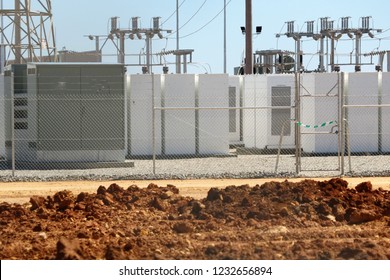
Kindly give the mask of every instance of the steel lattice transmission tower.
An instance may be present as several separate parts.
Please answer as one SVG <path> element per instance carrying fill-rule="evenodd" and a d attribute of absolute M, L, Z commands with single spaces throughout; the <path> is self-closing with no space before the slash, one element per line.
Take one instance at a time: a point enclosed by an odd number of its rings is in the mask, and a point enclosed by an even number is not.
<path fill-rule="evenodd" d="M 57 58 L 54 31 L 52 10 L 50 0 L 15 0 L 13 4 L 11 1 L 5 1 L 12 6 L 7 6 L 1 1 L 1 6 L 0 14 L 1 18 L 1 51 L 0 53 L 2 66 L 10 64 L 21 64 L 29 62 L 55 62 Z"/>

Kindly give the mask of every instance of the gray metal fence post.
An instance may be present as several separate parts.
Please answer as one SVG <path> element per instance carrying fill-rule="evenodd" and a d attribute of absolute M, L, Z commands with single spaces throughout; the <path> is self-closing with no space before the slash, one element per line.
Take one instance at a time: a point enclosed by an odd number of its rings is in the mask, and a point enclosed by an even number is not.
<path fill-rule="evenodd" d="M 380 70 L 378 73 L 378 106 L 379 104 L 378 111 L 378 153 L 381 154 L 382 154 L 383 151 L 382 146 L 383 135 L 381 134 L 383 133 L 382 128 L 382 106 L 381 108 L 382 102 L 382 98 L 383 78 L 382 73 Z"/>
<path fill-rule="evenodd" d="M 339 113 L 338 120 L 339 129 L 338 134 L 339 156 L 340 177 L 344 175 L 344 147 L 343 143 L 344 131 L 344 106 L 343 108 L 344 102 L 344 73 L 339 73 L 338 76 L 339 87 L 338 98 Z"/>
<path fill-rule="evenodd" d="M 151 74 L 152 82 L 152 132 L 153 158 L 153 175 L 157 174 L 156 173 L 156 151 L 155 126 L 155 94 L 154 77 L 154 73 Z"/>
<path fill-rule="evenodd" d="M 341 176 L 345 176 L 345 152 L 346 132 L 346 128 L 345 130 L 347 120 L 346 117 L 346 109 L 345 104 L 348 87 L 347 82 L 348 84 L 348 75 L 342 72 L 341 77 L 341 84 L 342 86 L 340 99 L 341 115 L 341 121 L 340 125 L 341 125 L 340 129 L 341 137 L 340 136 L 341 142 Z"/>
<path fill-rule="evenodd" d="M 295 76 L 295 140 L 296 150 L 295 154 L 296 158 L 296 174 L 297 176 L 300 172 L 301 168 L 301 142 L 300 127 L 298 123 L 301 121 L 300 112 L 300 73 L 296 71 Z"/>
<path fill-rule="evenodd" d="M 10 88 L 11 92 L 10 96 L 11 96 L 11 138 L 11 146 L 12 144 L 11 150 L 11 154 L 12 160 L 11 158 L 12 164 L 12 176 L 15 176 L 15 132 L 14 110 L 14 74 L 11 70 L 11 86 Z"/>

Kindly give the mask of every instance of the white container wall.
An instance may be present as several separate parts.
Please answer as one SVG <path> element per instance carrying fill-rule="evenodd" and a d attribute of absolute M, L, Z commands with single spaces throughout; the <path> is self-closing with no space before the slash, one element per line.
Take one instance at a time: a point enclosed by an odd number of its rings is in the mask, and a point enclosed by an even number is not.
<path fill-rule="evenodd" d="M 229 103 L 228 86 L 228 75 L 223 74 L 215 75 L 154 75 L 154 107 L 171 107 L 171 110 L 155 110 L 155 148 L 156 155 L 217 155 L 229 153 L 229 125 L 228 110 L 197 110 L 187 108 L 203 107 L 228 107 Z M 152 130 L 153 98 L 152 75 L 130 75 L 127 79 L 128 99 L 128 129 L 128 156 L 151 156 L 153 152 L 153 134 Z M 188 109 L 182 110 L 181 106 Z"/>
<path fill-rule="evenodd" d="M 208 155 L 229 154 L 229 110 L 199 110 L 198 128 L 199 136 L 199 149 L 198 153 L 202 155 Z M 198 80 L 198 92 L 197 94 L 199 107 L 229 107 L 228 79 L 228 75 L 223 74 L 215 75 L 210 75 L 206 74 L 197 76 Z"/>
<path fill-rule="evenodd" d="M 163 142 L 162 146 L 164 155 L 183 155 L 194 154 L 196 153 L 195 144 L 195 110 L 166 110 L 163 114 L 163 130 L 162 135 Z M 187 74 L 178 74 L 176 75 L 165 75 L 164 87 L 162 92 L 162 96 L 164 107 L 195 107 L 195 75 Z"/>
<path fill-rule="evenodd" d="M 268 115 L 267 110 L 261 109 L 243 109 L 243 140 L 246 148 L 255 148 L 264 149 L 267 144 L 268 122 L 267 117 Z M 266 107 L 268 98 L 267 85 L 267 75 L 248 75 L 244 76 L 243 87 L 243 103 L 244 107 Z"/>
<path fill-rule="evenodd" d="M 316 80 L 314 75 L 309 74 L 301 75 L 301 83 L 303 87 L 301 87 L 301 97 L 300 95 L 301 103 L 301 122 L 305 124 L 315 124 L 316 114 L 315 110 L 316 100 L 313 96 L 317 95 L 316 94 L 316 88 L 315 84 Z M 311 153 L 316 151 L 315 135 L 306 135 L 302 134 L 301 139 L 302 151 Z M 310 131 L 314 131 L 313 129 L 307 130 L 309 129 L 301 128 L 301 133 L 306 133 L 306 132 Z"/>
<path fill-rule="evenodd" d="M 349 124 L 351 137 L 350 138 L 350 142 L 351 152 L 378 152 L 378 108 L 372 107 L 370 108 L 348 108 L 347 113 L 347 117 Z M 376 73 L 348 73 L 348 88 L 346 104 L 353 105 L 378 105 L 378 74 Z"/>
<path fill-rule="evenodd" d="M 267 107 L 270 109 L 245 109 L 243 113 L 243 135 L 245 147 L 249 148 L 268 149 L 278 149 L 282 126 L 284 125 L 284 134 L 282 148 L 292 148 L 294 144 L 294 126 L 292 121 L 290 121 L 294 113 L 292 109 L 271 109 L 272 106 L 290 106 L 294 104 L 295 88 L 295 75 L 276 75 L 253 75 L 244 77 L 244 107 Z"/>
<path fill-rule="evenodd" d="M 386 153 L 390 152 L 390 124 L 389 126 L 390 120 L 390 107 L 384 107 L 380 109 L 382 110 L 381 114 L 381 121 L 382 143 L 382 152 L 386 152 Z M 381 90 L 382 98 L 382 104 L 386 104 L 390 105 L 390 73 L 388 72 L 383 72 L 382 75 L 382 92 Z"/>
<path fill-rule="evenodd" d="M 312 73 L 301 75 L 301 83 L 303 87 L 301 87 L 301 121 L 303 124 L 310 125 L 311 128 L 301 127 L 302 138 L 302 148 L 304 152 L 313 153 L 338 153 L 338 134 L 334 133 L 338 131 L 338 127 L 333 127 L 333 125 L 327 125 L 323 127 L 314 128 L 315 125 L 320 125 L 332 121 L 338 121 L 339 108 L 339 78 L 338 73 Z"/>
<path fill-rule="evenodd" d="M 130 156 L 139 156 L 152 155 L 153 151 L 153 125 L 152 121 L 153 111 L 153 107 L 161 107 L 161 75 L 149 75 L 129 75 L 127 79 L 130 89 L 128 93 L 130 102 L 128 108 L 129 116 L 128 120 L 129 124 L 129 133 L 128 148 Z M 161 110 L 155 110 L 155 147 L 157 155 L 161 154 Z M 152 82 L 154 78 L 154 87 L 153 89 Z M 154 95 L 154 103 L 153 100 L 153 93 Z"/>
<path fill-rule="evenodd" d="M 229 110 L 229 140 L 230 144 L 241 144 L 241 140 L 240 113 L 243 110 Z M 242 85 L 243 76 L 230 76 L 229 79 L 229 107 L 240 107 L 241 103 Z"/>

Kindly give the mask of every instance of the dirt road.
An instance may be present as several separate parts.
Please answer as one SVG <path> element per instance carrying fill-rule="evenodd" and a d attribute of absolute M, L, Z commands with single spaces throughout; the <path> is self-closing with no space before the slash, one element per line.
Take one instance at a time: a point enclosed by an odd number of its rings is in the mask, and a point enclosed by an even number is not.
<path fill-rule="evenodd" d="M 260 179 L 216 179 L 194 180 L 143 180 L 111 181 L 70 181 L 48 182 L 10 182 L 0 183 L 0 202 L 5 201 L 11 203 L 24 203 L 28 202 L 30 197 L 34 195 L 46 196 L 55 194 L 57 191 L 68 190 L 74 193 L 84 192 L 95 193 L 97 189 L 100 185 L 107 187 L 111 184 L 115 183 L 124 188 L 126 188 L 131 185 L 136 185 L 141 188 L 147 187 L 151 183 L 161 186 L 165 186 L 169 184 L 175 185 L 180 191 L 180 194 L 184 196 L 190 196 L 196 199 L 200 199 L 205 197 L 209 189 L 213 187 L 222 188 L 231 185 L 243 185 L 247 184 L 250 186 L 261 185 L 266 182 L 273 181 L 285 181 L 285 178 L 264 178 Z M 390 177 L 385 177 L 349 178 L 345 177 L 344 180 L 348 181 L 349 186 L 353 187 L 362 182 L 370 181 L 374 188 L 381 188 L 386 190 L 390 190 Z M 287 181 L 294 182 L 298 182 L 304 180 L 304 178 L 292 178 Z M 331 178 L 309 178 L 318 181 L 328 180 Z"/>

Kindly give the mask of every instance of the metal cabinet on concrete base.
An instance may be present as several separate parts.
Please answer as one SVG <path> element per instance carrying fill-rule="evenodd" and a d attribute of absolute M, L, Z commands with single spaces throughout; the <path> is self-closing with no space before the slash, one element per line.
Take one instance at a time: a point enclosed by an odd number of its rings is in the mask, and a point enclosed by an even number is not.
<path fill-rule="evenodd" d="M 27 66 L 28 95 L 28 156 L 24 161 L 43 162 L 91 162 L 124 161 L 126 148 L 125 103 L 124 77 L 125 69 L 121 64 L 78 64 L 34 63 Z"/>

